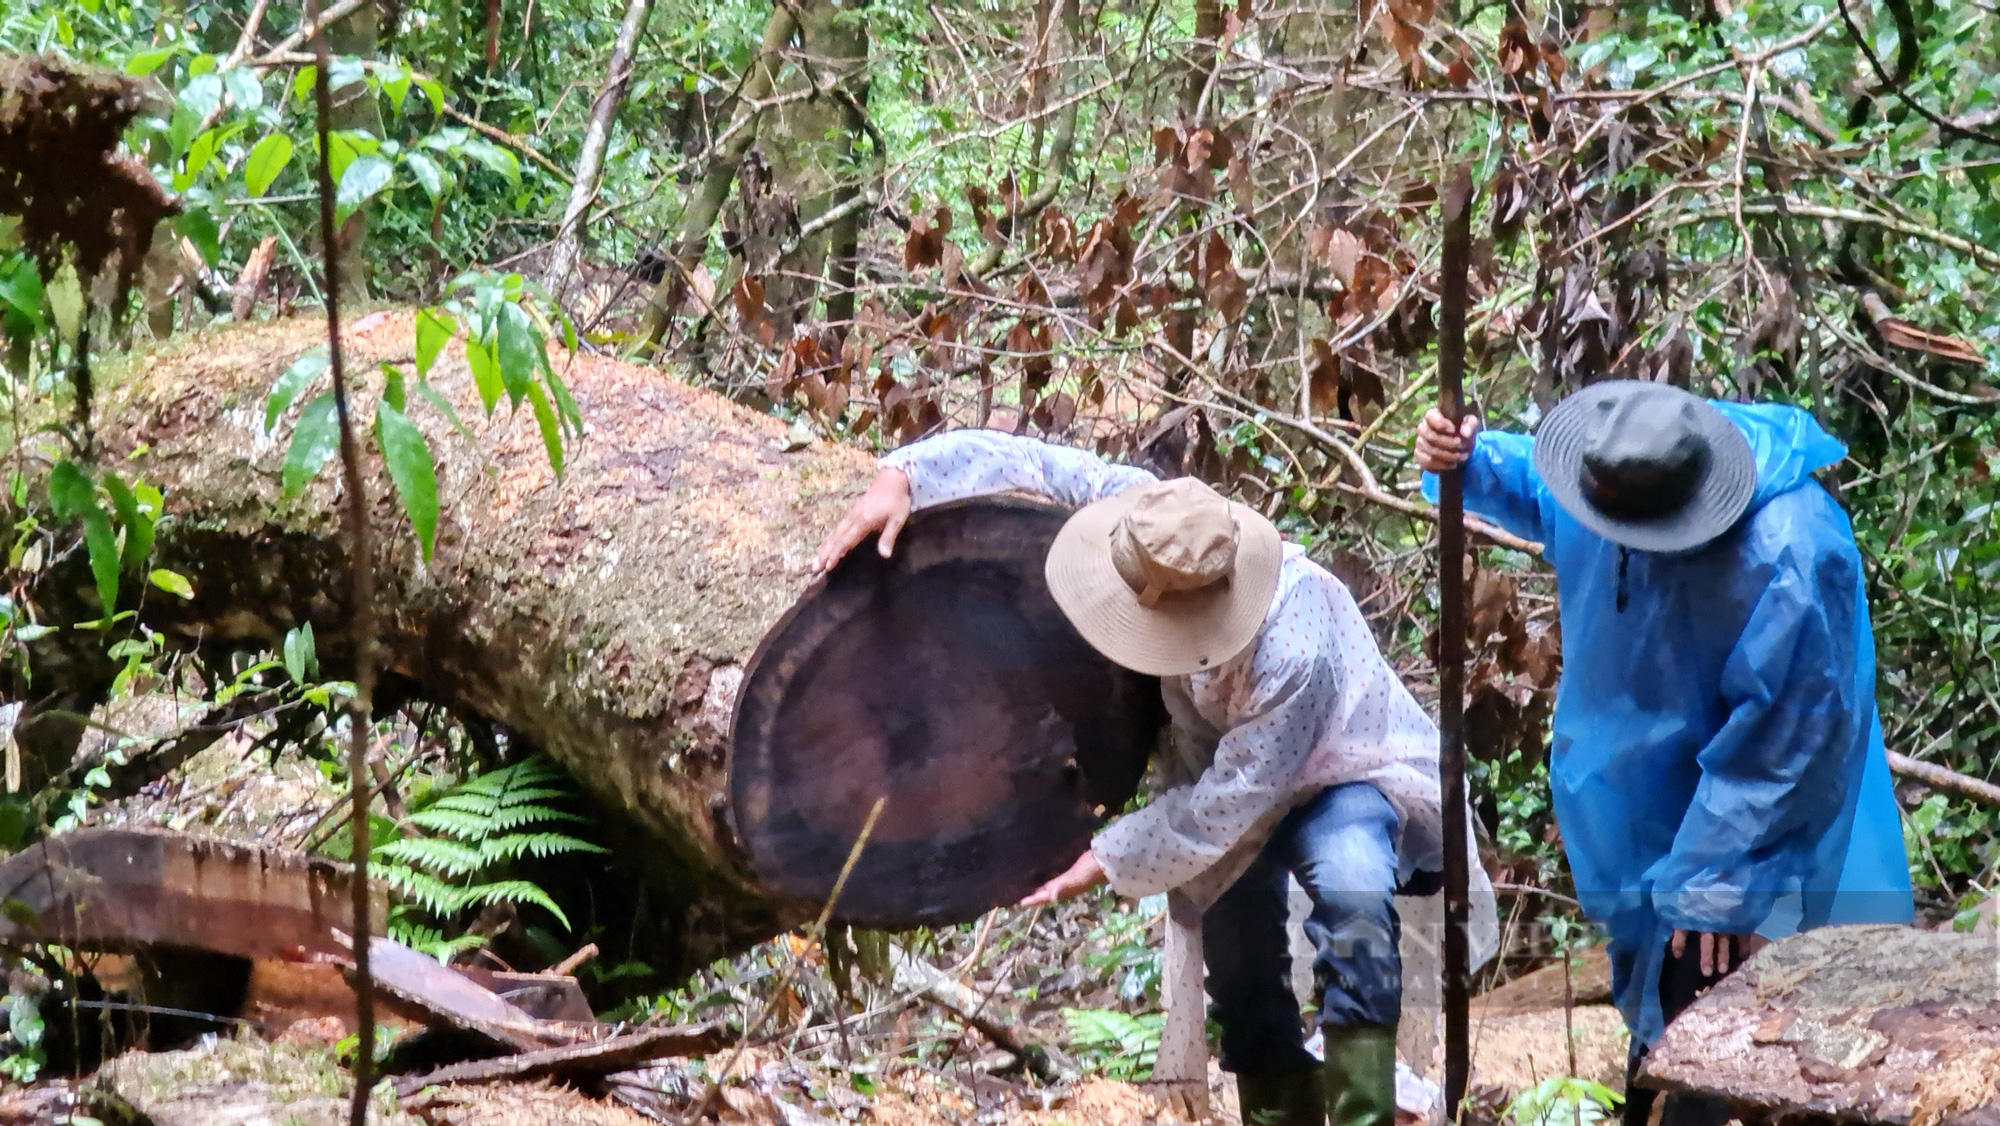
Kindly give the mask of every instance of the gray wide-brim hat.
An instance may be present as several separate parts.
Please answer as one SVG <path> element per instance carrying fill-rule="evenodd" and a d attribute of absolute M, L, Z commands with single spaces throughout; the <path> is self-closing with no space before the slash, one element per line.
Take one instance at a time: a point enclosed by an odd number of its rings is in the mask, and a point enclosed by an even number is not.
<path fill-rule="evenodd" d="M 1550 410 L 1536 430 L 1533 448 L 1534 467 L 1553 497 L 1577 521 L 1600 536 L 1631 549 L 1667 553 L 1687 551 L 1708 543 L 1737 524 L 1753 498 L 1757 476 L 1756 459 L 1745 435 L 1720 411 L 1700 397 L 1664 384 L 1636 381 L 1605 381 L 1582 388 Z M 1607 419 L 1637 396 L 1658 397 L 1663 406 L 1676 412 L 1675 425 L 1690 419 L 1709 449 L 1706 466 L 1686 501 L 1669 511 L 1641 518 L 1619 517 L 1592 504 L 1584 484 L 1585 456 L 1604 435 Z"/>

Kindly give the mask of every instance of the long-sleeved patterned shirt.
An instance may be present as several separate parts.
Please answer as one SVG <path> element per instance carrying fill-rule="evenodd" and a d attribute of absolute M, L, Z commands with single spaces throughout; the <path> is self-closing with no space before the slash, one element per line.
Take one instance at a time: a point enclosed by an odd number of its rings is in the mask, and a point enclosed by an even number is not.
<path fill-rule="evenodd" d="M 1245 651 L 1216 668 L 1161 681 L 1173 725 L 1159 780 L 1166 787 L 1147 806 L 1101 830 L 1092 847 L 1116 891 L 1135 897 L 1178 888 L 1204 906 L 1229 887 L 1287 813 L 1329 785 L 1367 780 L 1376 785 L 1401 815 L 1401 876 L 1442 867 L 1442 838 L 1436 728 L 1382 656 L 1354 598 L 1339 580 L 1288 544 L 1273 605 L 1257 638 Z M 1077 508 L 1157 479 L 1142 469 L 1110 465 L 1086 452 L 990 431 L 961 430 L 913 444 L 883 458 L 882 465 L 906 473 L 915 510 L 975 495 L 1020 490 Z M 1475 858 L 1472 864 L 1476 919 L 1491 916 L 1492 892 Z"/>

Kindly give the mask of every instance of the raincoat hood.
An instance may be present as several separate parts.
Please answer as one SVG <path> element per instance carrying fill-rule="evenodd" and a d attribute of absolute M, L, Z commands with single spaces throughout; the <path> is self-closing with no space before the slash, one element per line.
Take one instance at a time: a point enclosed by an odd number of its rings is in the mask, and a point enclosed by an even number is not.
<path fill-rule="evenodd" d="M 1543 546 L 1557 579 L 1564 655 L 1547 764 L 1554 807 L 1582 909 L 1610 936 L 1614 994 L 1638 1045 L 1649 1045 L 1665 1027 L 1657 985 L 1672 930 L 1776 936 L 1834 922 L 1908 922 L 1913 912 L 1902 834 L 1876 715 L 1874 653 L 1860 558 L 1846 514 L 1811 475 L 1844 457 L 1844 447 L 1803 411 L 1785 405 L 1714 403 L 1749 439 L 1759 470 L 1752 504 L 1734 527 L 1702 547 L 1672 555 L 1624 550 L 1569 517 L 1536 474 L 1528 435 L 1481 432 L 1464 470 L 1465 508 Z"/>

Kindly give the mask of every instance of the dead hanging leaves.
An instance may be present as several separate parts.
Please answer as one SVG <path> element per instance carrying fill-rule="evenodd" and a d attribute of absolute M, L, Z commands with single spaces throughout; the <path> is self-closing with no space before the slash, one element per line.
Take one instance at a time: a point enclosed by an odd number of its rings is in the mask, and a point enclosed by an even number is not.
<path fill-rule="evenodd" d="M 1527 765 L 1539 760 L 1543 753 L 1545 724 L 1552 711 L 1561 665 L 1560 629 L 1550 606 L 1539 613 L 1529 610 L 1516 576 L 1490 568 L 1477 568 L 1473 573 L 1467 644 L 1471 660 L 1468 668 L 1465 722 L 1467 753 L 1482 761 L 1499 762 L 1518 750 Z"/>
<path fill-rule="evenodd" d="M 118 154 L 119 138 L 145 105 L 141 81 L 115 72 L 93 70 L 47 56 L 0 58 L 0 213 L 19 217 L 19 237 L 37 259 L 44 277 L 52 277 L 66 254 L 72 255 L 78 276 L 87 282 L 107 265 L 115 265 L 118 293 L 127 292 L 150 246 L 158 224 L 179 209 L 139 160 Z"/>
<path fill-rule="evenodd" d="M 1205 127 L 1190 130 L 1162 125 L 1153 134 L 1157 169 L 1155 178 L 1165 199 L 1198 211 L 1216 197 L 1216 173 L 1223 173 L 1238 211 L 1248 215 L 1253 205 L 1254 187 L 1247 160 L 1230 134 Z"/>

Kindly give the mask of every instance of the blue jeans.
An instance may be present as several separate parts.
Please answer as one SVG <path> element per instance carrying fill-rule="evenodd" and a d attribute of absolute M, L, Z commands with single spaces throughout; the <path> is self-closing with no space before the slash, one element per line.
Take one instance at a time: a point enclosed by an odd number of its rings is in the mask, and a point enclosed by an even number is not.
<path fill-rule="evenodd" d="M 1287 873 L 1295 876 L 1313 904 L 1304 929 L 1315 950 L 1314 975 L 1321 1027 L 1337 1029 L 1359 1025 L 1396 1026 L 1401 1004 L 1400 924 L 1393 906 L 1398 876 L 1399 815 L 1374 785 L 1366 782 L 1330 787 L 1291 813 L 1246 872 L 1207 912 L 1203 921 L 1203 943 L 1213 1015 L 1221 1027 L 1222 1069 L 1234 1072 L 1266 1073 L 1310 1070 L 1318 1063 L 1308 1051 L 1290 976 Z"/>

